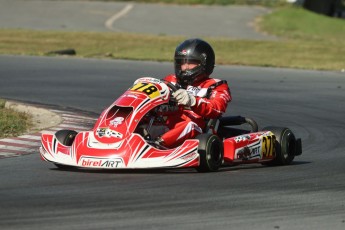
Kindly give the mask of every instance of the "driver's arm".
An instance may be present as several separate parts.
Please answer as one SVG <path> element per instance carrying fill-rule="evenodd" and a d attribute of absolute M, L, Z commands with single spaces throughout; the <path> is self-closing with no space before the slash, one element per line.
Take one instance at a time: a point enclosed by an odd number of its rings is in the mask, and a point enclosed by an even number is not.
<path fill-rule="evenodd" d="M 195 105 L 191 107 L 194 112 L 203 117 L 207 119 L 211 119 L 216 118 L 223 114 L 226 110 L 228 102 L 232 101 L 231 100 L 231 96 L 229 88 L 227 84 L 221 84 L 212 90 L 212 91 L 209 98 L 206 98 L 196 97 L 196 103 Z"/>

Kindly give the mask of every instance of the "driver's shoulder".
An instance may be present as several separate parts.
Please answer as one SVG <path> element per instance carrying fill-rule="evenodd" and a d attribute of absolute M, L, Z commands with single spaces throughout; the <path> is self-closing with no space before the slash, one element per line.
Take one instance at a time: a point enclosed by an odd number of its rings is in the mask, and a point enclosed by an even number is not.
<path fill-rule="evenodd" d="M 201 88 L 208 88 L 212 86 L 214 86 L 218 84 L 222 84 L 227 82 L 222 81 L 224 80 L 213 78 L 207 78 L 207 79 L 203 81 L 200 85 Z"/>

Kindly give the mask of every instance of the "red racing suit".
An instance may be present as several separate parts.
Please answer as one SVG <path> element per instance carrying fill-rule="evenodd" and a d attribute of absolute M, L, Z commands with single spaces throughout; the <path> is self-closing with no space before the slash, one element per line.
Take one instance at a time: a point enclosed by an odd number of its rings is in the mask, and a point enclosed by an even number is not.
<path fill-rule="evenodd" d="M 202 82 L 187 86 L 186 90 L 196 98 L 196 104 L 190 108 L 185 108 L 168 115 L 166 124 L 170 130 L 161 136 L 164 146 L 172 148 L 180 145 L 187 139 L 195 138 L 198 135 L 202 133 L 206 125 L 206 119 L 211 119 L 216 118 L 223 114 L 226 111 L 227 105 L 231 100 L 231 94 L 227 82 L 218 79 L 208 78 Z M 168 81 L 174 84 L 178 83 L 175 75 L 167 75 L 164 80 Z"/>

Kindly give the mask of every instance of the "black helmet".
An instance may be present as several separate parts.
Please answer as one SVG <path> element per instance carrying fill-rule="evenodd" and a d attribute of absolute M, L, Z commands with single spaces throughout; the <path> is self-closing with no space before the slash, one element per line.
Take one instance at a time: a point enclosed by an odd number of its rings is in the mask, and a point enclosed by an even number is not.
<path fill-rule="evenodd" d="M 176 47 L 174 58 L 175 70 L 175 74 L 180 84 L 184 86 L 198 82 L 208 77 L 213 71 L 215 63 L 215 55 L 213 50 L 211 46 L 206 42 L 200 39 L 188 39 Z M 181 65 L 185 63 L 193 63 L 199 65 L 191 70 L 182 71 Z"/>

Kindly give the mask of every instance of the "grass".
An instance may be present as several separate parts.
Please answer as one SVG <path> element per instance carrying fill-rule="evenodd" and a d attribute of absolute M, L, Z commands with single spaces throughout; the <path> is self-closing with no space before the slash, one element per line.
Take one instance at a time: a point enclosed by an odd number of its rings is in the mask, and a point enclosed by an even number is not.
<path fill-rule="evenodd" d="M 317 14 L 303 9 L 298 7 L 291 7 L 287 8 L 283 8 L 270 14 L 265 16 L 261 24 L 263 30 L 286 38 L 295 39 L 304 39 L 310 41 L 322 41 L 339 42 L 344 39 L 345 33 L 345 20 L 343 19 L 333 18 Z"/>
<path fill-rule="evenodd" d="M 217 64 L 264 66 L 323 70 L 340 70 L 345 68 L 344 58 L 345 50 L 345 20 L 328 17 L 310 12 L 302 8 L 288 6 L 279 8 L 272 13 L 264 16 L 257 25 L 261 30 L 280 38 L 274 41 L 233 40 L 229 38 L 204 38 L 212 44 L 215 50 L 217 58 Z M 71 48 L 76 49 L 78 57 L 106 58 L 161 61 L 172 61 L 173 52 L 176 45 L 188 37 L 179 37 L 159 35 L 137 34 L 106 32 L 108 33 L 82 32 L 65 32 L 0 29 L 0 54 L 47 55 L 49 51 Z M 237 0 L 241 2 L 249 2 L 245 0 Z M 266 1 L 251 1 L 262 3 Z M 195 2 L 206 2 L 201 0 Z"/>
<path fill-rule="evenodd" d="M 284 0 L 102 0 L 105 1 L 110 1 L 117 2 L 121 1 L 124 2 L 128 1 L 135 2 L 156 3 L 178 4 L 182 4 L 195 5 L 199 4 L 206 5 L 230 5 L 234 4 L 239 5 L 258 5 L 262 6 L 271 7 L 283 6 L 289 4 Z"/>
<path fill-rule="evenodd" d="M 333 18 L 317 14 L 303 9 L 304 8 L 291 7 L 278 10 L 264 17 L 261 24 L 261 29 L 267 32 L 281 37 L 284 44 L 290 51 L 290 57 L 299 61 L 301 61 L 302 66 L 295 66 L 298 68 L 336 70 L 345 69 L 344 54 L 345 56 L 345 20 L 343 19 Z M 287 58 L 284 60 L 291 63 L 296 62 Z M 291 65 L 293 66 L 287 65 L 287 67 L 294 67 L 295 64 Z M 284 53 L 283 56 L 288 57 Z"/>
<path fill-rule="evenodd" d="M 258 25 L 261 30 L 280 37 L 275 41 L 233 40 L 229 38 L 203 38 L 211 43 L 215 50 L 217 58 L 217 64 L 262 66 L 325 70 L 340 70 L 345 68 L 344 58 L 345 50 L 345 20 L 328 17 L 313 13 L 297 7 L 283 7 L 263 17 Z M 77 51 L 77 56 L 82 57 L 143 60 L 164 61 L 172 61 L 173 53 L 175 46 L 188 37 L 176 37 L 172 36 L 122 33 L 68 32 L 36 31 L 21 30 L 4 30 L 0 31 L 0 53 L 5 54 L 40 55 L 49 55 L 48 51 L 73 48 Z"/>
<path fill-rule="evenodd" d="M 30 120 L 28 115 L 23 113 L 19 113 L 9 109 L 5 108 L 5 104 L 6 100 L 0 99 L 0 138 L 17 136 L 22 134 L 26 132 L 30 126 Z"/>

